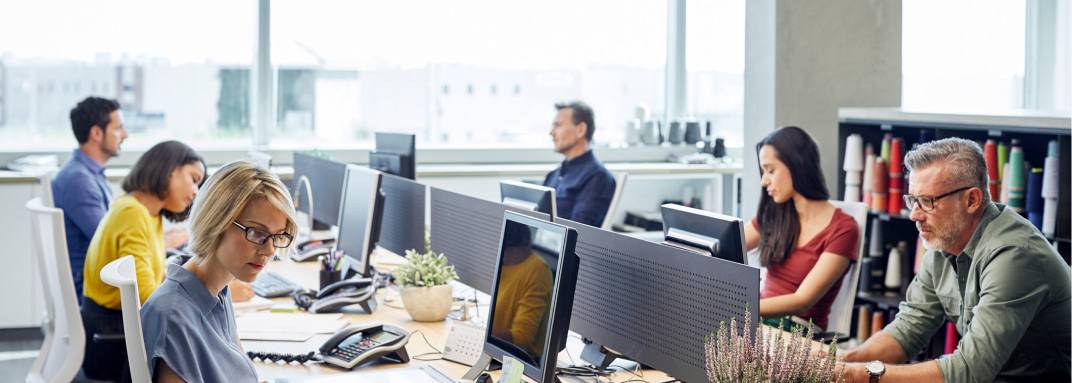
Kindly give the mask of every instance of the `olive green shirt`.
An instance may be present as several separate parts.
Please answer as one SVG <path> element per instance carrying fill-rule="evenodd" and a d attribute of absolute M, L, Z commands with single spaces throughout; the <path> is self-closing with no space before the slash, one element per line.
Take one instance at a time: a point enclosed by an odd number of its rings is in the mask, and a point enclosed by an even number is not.
<path fill-rule="evenodd" d="M 959 256 L 942 251 L 927 251 L 919 271 L 909 287 L 896 319 L 883 330 L 897 341 L 910 358 L 924 347 L 948 317 L 962 337 L 955 351 L 936 359 L 945 382 L 983 382 L 1012 380 L 1069 381 L 1072 368 L 1070 353 L 1072 346 L 1072 291 L 1070 287 L 1070 268 L 1029 221 L 1003 205 L 991 203 L 986 207 L 980 222 L 967 246 Z"/>

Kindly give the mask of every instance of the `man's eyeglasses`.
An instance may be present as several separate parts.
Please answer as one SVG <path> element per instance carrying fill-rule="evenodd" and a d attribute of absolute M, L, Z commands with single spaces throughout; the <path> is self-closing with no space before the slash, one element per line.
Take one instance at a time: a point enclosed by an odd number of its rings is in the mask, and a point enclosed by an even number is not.
<path fill-rule="evenodd" d="M 930 197 L 922 196 L 918 197 L 907 194 L 903 196 L 904 201 L 909 209 L 913 209 L 914 205 L 918 203 L 921 210 L 925 211 L 932 211 L 934 208 L 934 202 L 940 199 L 971 188 L 972 187 L 964 187 L 935 197 Z"/>
<path fill-rule="evenodd" d="M 279 248 L 285 248 L 289 246 L 293 240 L 293 236 L 287 233 L 279 234 L 273 234 L 259 229 L 247 227 L 244 226 L 235 221 L 232 223 L 246 232 L 245 240 L 258 245 L 263 245 L 271 237 L 273 246 Z"/>

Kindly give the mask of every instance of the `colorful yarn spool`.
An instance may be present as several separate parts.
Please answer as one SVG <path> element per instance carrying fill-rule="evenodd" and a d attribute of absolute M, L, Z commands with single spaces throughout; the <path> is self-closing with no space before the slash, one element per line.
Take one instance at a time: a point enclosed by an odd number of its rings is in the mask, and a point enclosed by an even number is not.
<path fill-rule="evenodd" d="M 1041 196 L 1044 200 L 1042 223 L 1041 232 L 1049 238 L 1055 237 L 1055 231 L 1059 193 L 1060 164 L 1059 143 L 1055 140 L 1049 141 L 1048 155 L 1045 160 L 1044 169 L 1043 180 L 1041 188 Z"/>
<path fill-rule="evenodd" d="M 914 273 L 918 273 L 920 269 L 921 264 L 926 253 L 926 249 L 923 245 L 922 237 L 918 237 L 916 247 L 914 267 Z"/>
<path fill-rule="evenodd" d="M 901 250 L 894 248 L 890 250 L 887 263 L 884 287 L 885 287 L 886 295 L 895 296 L 900 293 L 901 283 Z"/>
<path fill-rule="evenodd" d="M 959 335 L 957 330 L 955 324 L 951 322 L 947 322 L 946 329 L 945 341 L 944 354 L 952 354 L 956 349 L 958 345 L 959 341 Z"/>
<path fill-rule="evenodd" d="M 875 212 L 883 212 L 887 210 L 888 206 L 888 181 L 887 164 L 882 157 L 876 158 L 873 174 L 872 199 L 871 209 Z"/>
<path fill-rule="evenodd" d="M 887 164 L 890 162 L 890 152 L 892 140 L 892 134 L 885 134 L 883 139 L 881 143 L 880 151 L 880 155 Z"/>
<path fill-rule="evenodd" d="M 1009 161 L 1010 167 L 1010 171 L 1007 175 L 1009 178 L 1009 189 L 1008 204 L 1014 211 L 1023 214 L 1025 205 L 1025 186 L 1026 181 L 1024 171 L 1024 151 L 1014 139 Z"/>
<path fill-rule="evenodd" d="M 987 166 L 989 181 L 989 191 L 991 198 L 995 200 L 999 198 L 1000 194 L 1000 173 L 997 155 L 998 152 L 997 145 L 993 139 L 988 139 L 984 147 L 984 155 Z"/>
<path fill-rule="evenodd" d="M 857 339 L 861 342 L 866 341 L 870 335 L 870 329 L 871 309 L 869 305 L 862 305 L 858 312 L 858 323 L 856 334 Z"/>
<path fill-rule="evenodd" d="M 876 311 L 872 314 L 871 323 L 871 327 L 870 336 L 873 336 L 877 333 L 881 331 L 885 326 L 885 317 L 882 312 Z"/>
<path fill-rule="evenodd" d="M 874 166 L 875 160 L 877 156 L 874 154 L 872 144 L 867 144 L 865 151 L 865 163 L 862 182 L 862 200 L 865 205 L 869 206 L 871 205 L 872 195 Z"/>
<path fill-rule="evenodd" d="M 1004 183 L 1006 173 L 1004 167 L 1008 162 L 1009 153 L 1009 149 L 1007 145 L 1003 141 L 998 143 L 998 153 L 997 151 L 998 159 L 999 179 Z M 1006 193 L 1003 189 L 1001 193 Z"/>
<path fill-rule="evenodd" d="M 1028 214 L 1028 219 L 1037 229 L 1042 230 L 1043 222 L 1044 201 L 1041 193 L 1044 177 L 1043 168 L 1032 168 L 1030 173 L 1026 191 L 1026 198 L 1025 207 Z"/>
<path fill-rule="evenodd" d="M 845 172 L 845 185 L 844 200 L 848 202 L 860 202 L 860 191 L 865 160 L 864 154 L 863 141 L 862 137 L 857 134 L 852 134 L 846 138 L 845 154 L 843 168 Z"/>
<path fill-rule="evenodd" d="M 902 196 L 903 176 L 903 140 L 900 138 L 894 138 L 891 143 L 889 166 L 888 202 L 887 209 L 888 213 L 895 215 L 901 213 L 901 206 L 903 202 Z"/>

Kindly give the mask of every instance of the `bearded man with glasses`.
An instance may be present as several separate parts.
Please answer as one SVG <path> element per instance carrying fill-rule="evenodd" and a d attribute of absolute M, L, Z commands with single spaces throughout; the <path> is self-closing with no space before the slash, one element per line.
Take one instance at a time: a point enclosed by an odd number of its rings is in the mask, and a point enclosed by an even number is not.
<path fill-rule="evenodd" d="M 1072 377 L 1072 333 L 1072 291 L 1070 287 L 1070 268 L 1036 228 L 1012 209 L 992 201 L 988 191 L 988 177 L 983 152 L 976 142 L 958 138 L 949 138 L 922 145 L 906 154 L 904 162 L 910 177 L 909 194 L 904 197 L 927 251 L 899 309 L 896 319 L 862 345 L 839 354 L 837 359 L 847 363 L 846 381 L 945 381 L 949 382 L 1026 380 L 1039 381 L 1069 381 Z M 899 365 L 918 353 L 944 324 L 947 318 L 954 323 L 961 340 L 954 352 L 934 360 L 908 365 Z"/>

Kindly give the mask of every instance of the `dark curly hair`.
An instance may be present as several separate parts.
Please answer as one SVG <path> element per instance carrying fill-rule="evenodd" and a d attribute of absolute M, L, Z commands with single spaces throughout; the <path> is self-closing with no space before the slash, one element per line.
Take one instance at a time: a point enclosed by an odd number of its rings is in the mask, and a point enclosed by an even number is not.
<path fill-rule="evenodd" d="M 179 141 L 165 141 L 155 145 L 142 155 L 126 177 L 122 181 L 121 185 L 123 190 L 128 193 L 135 191 L 140 191 L 151 194 L 161 199 L 166 199 L 170 184 L 171 176 L 176 168 L 189 164 L 200 163 L 202 167 L 206 166 L 204 159 L 190 147 Z M 191 210 L 191 205 L 181 212 L 174 212 L 164 209 L 159 212 L 163 217 L 174 222 L 182 222 L 188 217 Z M 203 177 L 198 187 L 202 186 L 207 177 Z"/>
<path fill-rule="evenodd" d="M 91 96 L 80 102 L 70 112 L 70 118 L 73 132 L 79 144 L 83 144 L 88 141 L 91 128 L 94 126 L 101 128 L 103 132 L 111 121 L 110 114 L 120 108 L 120 104 L 114 100 Z"/>

